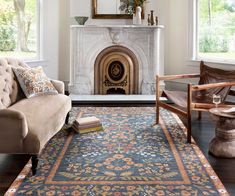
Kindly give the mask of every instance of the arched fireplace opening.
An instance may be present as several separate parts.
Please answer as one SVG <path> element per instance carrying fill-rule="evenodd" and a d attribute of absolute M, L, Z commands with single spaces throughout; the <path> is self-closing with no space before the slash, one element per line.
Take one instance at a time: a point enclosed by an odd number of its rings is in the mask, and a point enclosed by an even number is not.
<path fill-rule="evenodd" d="M 136 57 L 134 53 L 129 49 L 125 47 L 121 46 L 112 46 L 107 48 L 100 52 L 95 61 L 94 81 L 94 88 L 95 94 L 138 94 L 138 77 L 139 65 Z"/>
<path fill-rule="evenodd" d="M 117 89 L 113 88 L 111 88 L 107 90 L 107 94 L 126 94 L 125 90 L 124 90 L 120 88 L 115 88 Z"/>

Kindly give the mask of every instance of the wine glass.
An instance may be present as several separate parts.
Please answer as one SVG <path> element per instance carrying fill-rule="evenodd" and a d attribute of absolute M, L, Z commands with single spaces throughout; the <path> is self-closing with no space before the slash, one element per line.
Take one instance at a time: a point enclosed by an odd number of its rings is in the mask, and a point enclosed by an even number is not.
<path fill-rule="evenodd" d="M 213 103 L 214 103 L 216 107 L 216 111 L 218 107 L 218 103 L 219 105 L 221 102 L 221 96 L 219 95 L 213 94 Z"/>

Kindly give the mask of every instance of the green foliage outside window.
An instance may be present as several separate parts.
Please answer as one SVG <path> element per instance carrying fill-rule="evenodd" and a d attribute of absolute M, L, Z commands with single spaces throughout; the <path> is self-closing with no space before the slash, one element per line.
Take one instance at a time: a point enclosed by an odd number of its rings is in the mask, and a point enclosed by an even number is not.
<path fill-rule="evenodd" d="M 208 53 L 228 53 L 229 55 L 234 52 L 235 56 L 235 2 L 231 0 L 199 0 L 199 10 L 198 37 L 199 53 L 202 55 Z M 226 57 L 226 55 L 223 56 Z"/>
<path fill-rule="evenodd" d="M 1 25 L 0 32 L 0 51 L 14 51 L 15 47 L 16 49 L 15 31 L 13 27 L 9 25 L 4 25 L 0 24 Z"/>
<path fill-rule="evenodd" d="M 37 0 L 0 0 L 0 56 L 15 56 L 19 54 L 19 56 L 24 58 L 24 55 L 28 56 L 35 58 L 37 54 L 37 15 L 36 11 L 37 5 Z M 30 52 L 30 55 L 26 54 Z"/>

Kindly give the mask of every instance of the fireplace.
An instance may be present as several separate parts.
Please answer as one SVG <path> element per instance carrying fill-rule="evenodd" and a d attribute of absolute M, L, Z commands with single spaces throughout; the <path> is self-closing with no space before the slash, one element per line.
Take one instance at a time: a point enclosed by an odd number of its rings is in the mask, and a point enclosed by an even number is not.
<path fill-rule="evenodd" d="M 138 94 L 138 71 L 139 67 L 137 58 L 133 52 L 127 48 L 122 46 L 110 46 L 100 52 L 95 61 L 94 74 L 94 93 L 97 94 Z"/>
<path fill-rule="evenodd" d="M 144 26 L 122 25 L 74 25 L 71 26 L 70 47 L 70 75 L 69 90 L 70 94 L 79 95 L 87 95 L 98 94 L 102 95 L 111 94 L 155 94 L 155 80 L 156 74 L 164 75 L 164 59 L 163 38 L 162 34 L 163 30 L 163 26 Z"/>

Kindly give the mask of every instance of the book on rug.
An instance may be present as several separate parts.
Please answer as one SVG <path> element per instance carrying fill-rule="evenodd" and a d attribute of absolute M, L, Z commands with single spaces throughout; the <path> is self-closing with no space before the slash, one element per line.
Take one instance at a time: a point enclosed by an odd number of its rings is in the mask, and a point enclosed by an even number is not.
<path fill-rule="evenodd" d="M 82 118 L 78 117 L 74 122 L 72 126 L 74 130 L 80 133 L 86 133 L 96 131 L 102 131 L 103 129 L 102 125 L 100 121 L 97 117 L 93 116 L 91 117 L 84 117 Z"/>

